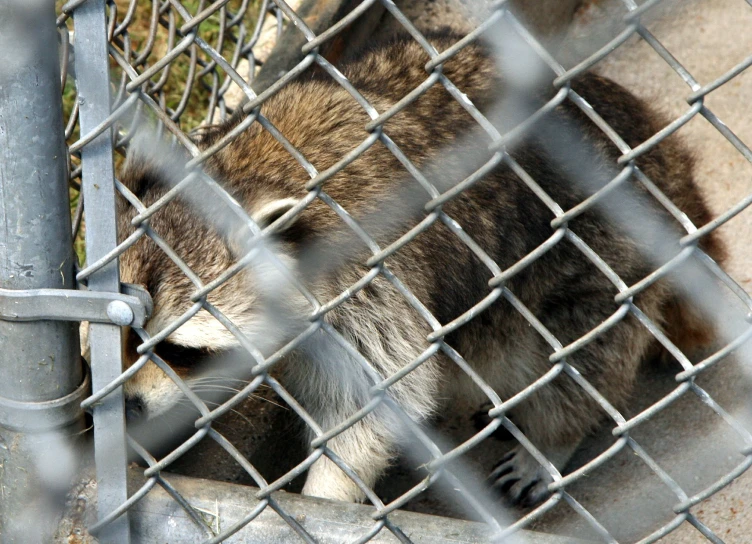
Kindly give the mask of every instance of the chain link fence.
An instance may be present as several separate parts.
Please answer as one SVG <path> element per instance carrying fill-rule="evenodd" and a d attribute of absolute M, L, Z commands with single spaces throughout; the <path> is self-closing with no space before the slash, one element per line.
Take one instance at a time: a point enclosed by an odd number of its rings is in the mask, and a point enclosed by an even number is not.
<path fill-rule="evenodd" d="M 438 542 L 510 541 L 549 542 L 546 536 L 524 531 L 562 503 L 605 543 L 618 539 L 569 489 L 628 450 L 672 493 L 674 504 L 659 527 L 645 527 L 639 542 L 655 542 L 690 523 L 698 539 L 721 543 L 723 536 L 698 519 L 696 507 L 745 472 L 752 463 L 752 438 L 747 421 L 729 413 L 698 382 L 698 378 L 733 355 L 746 362 L 751 298 L 705 251 L 710 235 L 749 206 L 750 197 L 698 226 L 656 185 L 640 162 L 692 119 L 702 115 L 749 162 L 752 151 L 706 104 L 704 99 L 752 65 L 752 54 L 712 82 L 698 82 L 642 21 L 664 2 L 622 0 L 618 28 L 606 44 L 569 68 L 561 64 L 553 40 L 539 40 L 506 0 L 466 6 L 470 14 L 451 45 L 413 24 L 403 5 L 387 0 L 357 2 L 309 1 L 296 6 L 280 0 L 113 1 L 75 0 L 57 6 L 61 76 L 73 218 L 71 230 L 80 263 L 74 276 L 86 300 L 77 308 L 69 298 L 40 307 L 40 293 L 27 318 L 89 320 L 86 342 L 92 394 L 79 404 L 92 415 L 98 518 L 85 529 L 103 542 L 155 541 L 170 534 L 171 541 Z M 581 77 L 635 35 L 649 45 L 688 86 L 687 110 L 632 146 L 577 89 Z M 634 438 L 634 431 L 689 395 L 696 395 L 739 438 L 739 462 L 701 491 L 690 492 Z M 607 341 L 609 330 L 630 320 L 641 335 L 651 335 L 681 366 L 672 391 L 629 418 L 569 361 L 590 344 Z M 528 308 L 509 285 L 553 249 L 568 244 L 613 285 L 612 302 L 597 325 L 573 338 L 561 338 L 546 327 L 538 308 Z M 484 176 L 498 168 L 507 168 L 551 213 L 550 231 L 517 262 L 499 264 L 472 234 L 473 228 L 447 210 Z M 576 470 L 565 474 L 508 416 L 511 410 L 563 380 L 590 406 L 602 410 L 612 429 L 613 443 Z M 308 77 L 352 96 L 352 110 L 367 118 L 360 143 L 323 168 L 265 114 L 266 101 Z M 491 306 L 506 304 L 545 347 L 550 368 L 510 396 L 502 396 L 469 364 L 451 340 L 455 331 L 482 320 Z M 485 270 L 486 293 L 480 301 L 461 300 L 462 312 L 443 320 L 430 311 L 413 283 L 392 269 L 389 261 L 438 224 Z M 310 450 L 272 481 L 215 424 L 255 394 L 280 402 L 311 437 Z M 294 167 L 306 172 L 305 194 L 259 222 L 258 210 L 243 209 L 213 160 L 254 130 L 270 138 L 268 148 L 283 173 Z M 405 406 L 397 383 L 421 372 L 435 356 L 470 383 L 487 404 L 480 427 L 456 446 Z M 587 197 L 572 207 L 551 197 L 517 157 L 516 146 L 544 126 L 549 133 L 573 133 L 573 127 L 549 120 L 563 104 L 576 110 L 618 150 L 618 157 L 592 180 L 589 152 L 568 140 L 544 147 L 584 184 L 572 190 Z M 420 316 L 424 326 L 408 352 L 417 354 L 391 375 L 370 360 L 368 346 L 344 333 L 336 312 L 345 304 L 386 289 L 395 302 Z M 284 360 L 323 336 L 335 352 L 357 366 L 353 386 L 367 391 L 366 402 L 337 412 L 339 420 L 318 421 L 309 399 L 298 398 L 277 370 Z M 422 82 L 416 88 L 398 89 L 390 104 L 371 103 L 338 67 L 341 59 L 370 45 L 381 27 L 400 28 L 426 55 Z M 409 151 L 390 138 L 390 123 L 438 85 L 458 103 L 484 137 L 446 148 L 429 168 L 416 167 Z M 471 451 L 496 440 L 504 429 L 541 468 L 549 496 L 512 520 L 465 460 Z M 421 480 L 387 502 L 331 443 L 382 411 L 399 431 L 399 447 Z M 314 245 L 298 256 L 305 269 L 325 276 L 367 248 L 368 254 L 330 300 L 292 273 L 286 253 L 276 252 L 273 237 L 315 205 L 325 207 L 350 234 L 335 251 Z M 329 192 L 332 180 L 375 146 L 381 146 L 396 158 L 411 188 L 358 217 Z M 641 294 L 668 277 L 719 334 L 712 351 L 697 362 L 680 350 L 641 306 Z M 144 407 L 125 403 L 124 389 L 149 367 L 176 386 L 192 408 L 187 439 L 167 425 L 127 434 L 126 409 L 140 412 Z M 630 236 L 656 239 L 643 256 L 651 269 L 639 278 L 622 278 L 577 229 L 577 217 L 597 209 Z M 474 103 L 444 69 L 480 43 L 485 44 L 519 92 L 491 111 Z M 168 473 L 183 456 L 211 440 L 245 471 L 257 488 L 240 491 L 227 484 L 198 482 Z M 159 215 L 179 203 L 206 225 L 206 240 L 228 237 L 237 245 L 234 258 L 186 254 L 175 233 L 159 232 Z M 182 352 L 169 353 L 164 346 L 183 331 L 186 338 L 206 330 L 243 350 L 216 363 L 232 370 L 219 381 L 210 371 L 202 385 L 187 378 L 175 359 L 210 356 L 185 339 Z M 264 286 L 266 331 L 295 332 L 280 340 L 251 335 L 218 295 L 249 273 Z M 323 461 L 364 498 L 366 505 L 353 507 L 277 494 Z M 172 310 L 181 316 L 168 321 L 152 285 L 130 285 L 129 254 L 150 251 L 156 274 L 170 274 L 183 296 Z M 401 510 L 431 489 L 441 488 L 469 519 L 482 521 L 486 527 L 443 519 L 419 523 Z M 136 152 L 152 159 L 168 187 L 156 194 L 145 193 L 119 177 L 125 157 Z M 141 506 L 157 495 L 164 497 L 166 518 L 146 516 Z M 531 109 L 525 93 L 545 79 L 547 101 Z M 207 495 L 223 499 L 211 510 L 197 507 L 191 496 Z M 197 272 L 195 264 L 214 260 L 211 278 Z M 128 480 L 128 450 L 142 466 Z M 631 183 L 642 188 L 636 205 L 623 187 Z M 192 521 L 191 527 L 166 527 L 179 514 Z M 297 300 L 292 317 L 273 310 Z M 3 310 L 4 319 L 19 319 L 17 310 Z M 489 153 L 477 159 L 479 140 Z M 164 455 L 153 452 L 170 443 Z"/>

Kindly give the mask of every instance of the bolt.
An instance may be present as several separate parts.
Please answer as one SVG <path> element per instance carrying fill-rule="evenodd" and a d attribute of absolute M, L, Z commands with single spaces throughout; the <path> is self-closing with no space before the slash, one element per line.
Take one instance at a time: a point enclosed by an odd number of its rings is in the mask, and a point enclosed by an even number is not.
<path fill-rule="evenodd" d="M 134 318 L 134 314 L 129 305 L 122 301 L 117 300 L 109 303 L 107 310 L 107 315 L 114 324 L 121 326 L 126 326 L 131 324 Z"/>

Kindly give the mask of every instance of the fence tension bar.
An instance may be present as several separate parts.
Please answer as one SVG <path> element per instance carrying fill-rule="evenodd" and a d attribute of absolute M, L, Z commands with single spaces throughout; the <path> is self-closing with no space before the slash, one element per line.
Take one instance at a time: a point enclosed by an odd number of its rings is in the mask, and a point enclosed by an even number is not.
<path fill-rule="evenodd" d="M 94 131 L 110 114 L 111 108 L 106 4 L 105 0 L 90 0 L 77 7 L 74 16 L 74 26 L 77 46 L 76 67 L 81 135 Z M 82 167 L 82 186 L 85 197 L 86 229 L 85 235 L 87 258 L 91 263 L 101 258 L 117 246 L 114 170 L 112 143 L 112 129 L 108 128 L 81 149 Z M 123 504 L 128 498 L 126 477 L 127 455 L 124 397 L 122 388 L 117 388 L 99 402 L 93 410 L 98 518 L 103 519 Z M 92 368 L 92 390 L 96 392 L 118 377 L 122 371 L 121 328 L 109 323 L 90 323 L 89 340 Z M 111 295 L 119 292 L 120 286 L 118 258 L 88 277 L 88 290 L 106 292 Z M 126 512 L 103 528 L 97 536 L 101 542 L 116 544 L 128 544 L 130 540 L 129 516 Z"/>

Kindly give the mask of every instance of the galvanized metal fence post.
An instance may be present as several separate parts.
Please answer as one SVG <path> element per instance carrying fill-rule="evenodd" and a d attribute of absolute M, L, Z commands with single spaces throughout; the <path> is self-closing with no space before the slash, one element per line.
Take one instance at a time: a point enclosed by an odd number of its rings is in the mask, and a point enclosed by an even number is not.
<path fill-rule="evenodd" d="M 0 289 L 74 288 L 74 255 L 72 249 L 66 154 L 63 131 L 60 72 L 56 50 L 57 36 L 53 3 L 46 0 L 0 0 L 0 50 L 3 56 L 0 73 Z M 73 467 L 50 466 L 61 461 L 59 448 L 81 429 L 83 421 L 79 405 L 83 393 L 77 324 L 63 321 L 0 321 L 0 535 L 1 542 L 47 542 L 55 523 L 53 499 L 60 498 L 73 471 Z M 77 458 L 69 451 L 69 460 Z"/>

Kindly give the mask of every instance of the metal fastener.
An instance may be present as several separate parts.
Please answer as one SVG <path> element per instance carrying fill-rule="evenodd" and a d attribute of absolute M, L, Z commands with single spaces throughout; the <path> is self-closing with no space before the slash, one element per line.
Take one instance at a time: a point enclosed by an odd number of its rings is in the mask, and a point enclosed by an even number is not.
<path fill-rule="evenodd" d="M 121 326 L 126 326 L 132 324 L 135 315 L 129 305 L 122 301 L 116 300 L 108 304 L 107 309 L 107 315 L 114 324 Z"/>

